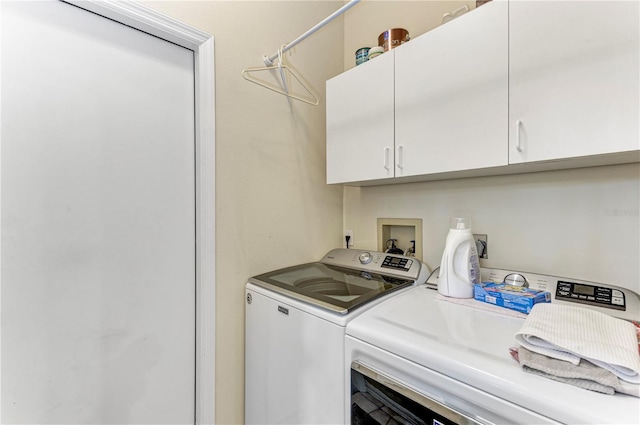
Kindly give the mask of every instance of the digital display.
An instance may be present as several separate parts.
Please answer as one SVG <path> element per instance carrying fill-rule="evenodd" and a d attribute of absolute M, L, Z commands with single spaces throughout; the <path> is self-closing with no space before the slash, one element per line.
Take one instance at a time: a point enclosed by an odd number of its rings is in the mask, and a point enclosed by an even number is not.
<path fill-rule="evenodd" d="M 381 267 L 394 269 L 400 271 L 407 271 L 411 268 L 412 260 L 406 258 L 398 257 L 386 256 L 381 266 Z"/>
<path fill-rule="evenodd" d="M 594 296 L 595 292 L 595 287 L 591 286 L 575 284 L 574 282 L 573 289 L 573 293 L 591 296 Z"/>

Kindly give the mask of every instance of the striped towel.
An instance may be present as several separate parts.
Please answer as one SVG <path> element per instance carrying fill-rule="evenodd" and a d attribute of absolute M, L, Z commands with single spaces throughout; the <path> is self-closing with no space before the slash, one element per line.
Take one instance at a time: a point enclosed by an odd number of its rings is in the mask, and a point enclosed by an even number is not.
<path fill-rule="evenodd" d="M 584 359 L 611 372 L 622 380 L 635 384 L 640 384 L 640 358 L 635 326 L 631 323 L 587 308 L 544 303 L 535 305 L 515 337 L 518 343 L 530 351 L 577 365 Z"/>

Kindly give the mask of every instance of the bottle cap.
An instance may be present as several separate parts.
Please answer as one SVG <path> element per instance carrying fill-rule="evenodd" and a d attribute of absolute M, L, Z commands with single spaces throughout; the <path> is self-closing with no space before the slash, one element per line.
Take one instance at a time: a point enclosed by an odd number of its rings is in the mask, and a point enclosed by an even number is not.
<path fill-rule="evenodd" d="M 450 229 L 460 230 L 464 230 L 472 228 L 471 227 L 471 220 L 468 218 L 451 218 L 450 223 Z"/>

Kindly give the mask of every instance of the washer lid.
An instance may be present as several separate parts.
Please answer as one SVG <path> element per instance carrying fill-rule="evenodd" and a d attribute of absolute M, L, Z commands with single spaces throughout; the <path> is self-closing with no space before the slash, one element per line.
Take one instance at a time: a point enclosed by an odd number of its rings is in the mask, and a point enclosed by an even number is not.
<path fill-rule="evenodd" d="M 376 273 L 371 271 L 353 269 L 317 262 L 313 262 L 265 273 L 251 278 L 250 282 L 290 297 L 319 306 L 338 313 L 345 314 L 358 307 L 385 294 L 413 284 L 415 280 Z"/>

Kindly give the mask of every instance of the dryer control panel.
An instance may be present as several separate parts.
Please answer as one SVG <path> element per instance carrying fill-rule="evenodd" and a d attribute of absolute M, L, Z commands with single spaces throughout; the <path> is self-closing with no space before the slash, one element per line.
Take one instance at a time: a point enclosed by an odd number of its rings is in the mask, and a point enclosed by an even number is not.
<path fill-rule="evenodd" d="M 489 281 L 499 283 L 507 281 L 515 274 L 522 278 L 522 286 L 527 286 L 533 289 L 547 291 L 551 294 L 551 303 L 579 305 L 588 308 L 592 308 L 605 314 L 627 320 L 640 321 L 640 295 L 630 289 L 612 285 L 592 282 L 576 279 L 525 272 L 516 272 L 508 270 L 480 268 L 483 282 Z"/>
<path fill-rule="evenodd" d="M 626 310 L 625 294 L 621 290 L 608 287 L 586 284 L 577 283 L 568 281 L 558 280 L 555 295 L 557 299 L 592 305 L 620 310 Z"/>

